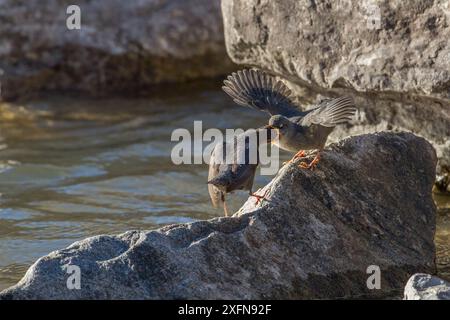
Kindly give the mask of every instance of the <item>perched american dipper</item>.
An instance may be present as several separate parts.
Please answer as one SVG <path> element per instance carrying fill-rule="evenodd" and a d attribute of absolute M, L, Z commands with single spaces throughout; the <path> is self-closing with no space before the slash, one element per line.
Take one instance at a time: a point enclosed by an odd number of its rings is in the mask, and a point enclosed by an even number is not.
<path fill-rule="evenodd" d="M 305 156 L 304 150 L 319 149 L 312 162 L 308 164 L 304 162 L 300 163 L 301 167 L 314 169 L 320 158 L 320 152 L 324 147 L 328 136 L 337 125 L 345 123 L 352 119 L 357 110 L 351 97 L 343 97 L 324 100 L 314 108 L 306 111 L 300 111 L 290 98 L 291 92 L 282 81 L 278 81 L 261 70 L 243 70 L 231 74 L 224 82 L 223 90 L 238 104 L 269 113 L 271 117 L 267 128 L 277 129 L 278 137 L 276 144 L 282 149 L 293 152 L 297 152 L 292 160 Z"/>
<path fill-rule="evenodd" d="M 225 216 L 228 216 L 228 211 L 225 199 L 226 194 L 236 190 L 248 190 L 250 195 L 256 197 L 258 203 L 265 195 L 261 196 L 257 195 L 252 192 L 252 188 L 254 180 L 255 172 L 260 161 L 260 157 L 258 147 L 261 145 L 271 143 L 271 130 L 266 128 L 261 128 L 256 130 L 248 130 L 241 134 L 234 137 L 233 141 L 220 143 L 215 146 L 212 152 L 210 160 L 208 178 L 208 190 L 214 207 L 218 207 L 220 203 L 223 205 Z"/>

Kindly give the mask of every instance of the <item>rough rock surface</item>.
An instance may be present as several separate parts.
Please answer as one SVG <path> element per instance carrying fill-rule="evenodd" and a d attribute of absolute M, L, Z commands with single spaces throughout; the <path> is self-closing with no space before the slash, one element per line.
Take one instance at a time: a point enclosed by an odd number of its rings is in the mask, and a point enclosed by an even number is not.
<path fill-rule="evenodd" d="M 361 110 L 360 120 L 352 127 L 335 133 L 334 137 L 344 134 L 365 133 L 388 129 L 411 131 L 428 139 L 436 148 L 439 160 L 439 170 L 450 171 L 450 58 L 450 4 L 447 0 L 414 1 L 338 0 L 289 0 L 281 1 L 259 0 L 222 0 L 226 42 L 229 55 L 236 63 L 260 67 L 289 80 L 302 105 L 316 102 L 325 96 L 335 96 L 341 94 L 352 94 Z"/>
<path fill-rule="evenodd" d="M 435 207 L 431 194 L 436 162 L 435 151 L 426 140 L 409 133 L 380 133 L 349 138 L 326 149 L 316 171 L 299 169 L 295 163 L 286 166 L 261 192 L 268 190 L 268 200 L 257 206 L 251 197 L 234 216 L 184 224 L 171 225 L 154 231 L 130 231 L 117 236 L 101 235 L 77 242 L 65 249 L 53 252 L 37 261 L 18 284 L 0 293 L 0 299 L 209 299 L 216 298 L 227 299 L 380 297 L 397 293 L 400 297 L 405 283 L 411 274 L 418 272 L 435 273 L 434 257 Z M 381 268 L 381 290 L 368 290 L 366 270 L 370 264 Z M 66 285 L 69 275 L 65 270 L 70 265 L 79 266 L 81 271 L 81 290 L 69 290 Z"/>
<path fill-rule="evenodd" d="M 66 20 L 69 16 L 65 10 L 74 2 L 55 0 L 30 0 L 26 1 L 2 0 L 0 4 L 0 70 L 3 75 L 0 79 L 2 84 L 2 98 L 6 100 L 20 97 L 41 90 L 74 90 L 95 95 L 113 93 L 135 94 L 147 91 L 150 85 L 157 83 L 181 81 L 195 78 L 216 76 L 227 73 L 234 68 L 226 53 L 223 32 L 223 25 L 220 7 L 220 0 L 152 0 L 126 1 L 120 0 L 96 1 L 80 0 L 75 2 L 81 8 L 81 30 L 69 30 L 66 25 Z"/>
<path fill-rule="evenodd" d="M 450 283 L 439 278 L 428 274 L 419 273 L 413 275 L 408 281 L 405 287 L 404 294 L 404 300 L 450 300 Z"/>

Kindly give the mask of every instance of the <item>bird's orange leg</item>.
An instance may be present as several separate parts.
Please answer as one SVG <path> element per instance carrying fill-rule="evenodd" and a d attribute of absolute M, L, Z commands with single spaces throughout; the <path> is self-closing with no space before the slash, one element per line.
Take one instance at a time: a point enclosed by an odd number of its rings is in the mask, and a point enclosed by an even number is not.
<path fill-rule="evenodd" d="M 314 170 L 318 163 L 320 159 L 320 151 L 318 151 L 316 155 L 312 161 L 308 164 L 305 162 L 301 162 L 299 165 L 299 167 L 306 169 Z"/>
<path fill-rule="evenodd" d="M 299 158 L 305 157 L 305 151 L 303 150 L 299 150 L 294 156 L 292 159 L 293 160 L 297 160 L 295 159 Z"/>
<path fill-rule="evenodd" d="M 292 162 L 299 158 L 301 158 L 305 156 L 305 151 L 303 150 L 299 150 L 293 157 L 292 159 L 288 161 L 283 163 L 284 166 L 286 164 Z"/>
<path fill-rule="evenodd" d="M 266 196 L 269 191 L 269 189 L 267 189 L 262 196 L 258 195 L 254 193 L 250 193 L 250 195 L 257 198 L 255 204 L 257 205 L 263 200 L 269 201 L 268 200 L 266 197 Z"/>

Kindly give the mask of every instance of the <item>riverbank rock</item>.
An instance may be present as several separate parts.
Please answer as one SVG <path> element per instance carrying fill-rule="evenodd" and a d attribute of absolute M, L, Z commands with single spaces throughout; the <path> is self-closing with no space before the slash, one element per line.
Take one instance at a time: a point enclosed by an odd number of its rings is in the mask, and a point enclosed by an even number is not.
<path fill-rule="evenodd" d="M 112 0 L 108 1 L 95 1 L 81 0 L 76 2 L 81 11 L 81 29 L 68 30 L 66 20 L 70 15 L 66 11 L 71 2 L 55 0 L 18 2 L 14 0 L 0 1 L 0 64 L 1 98 L 7 100 L 22 98 L 31 93 L 48 90 L 68 90 L 93 95 L 119 94 L 132 95 L 144 93 L 153 85 L 160 83 L 186 81 L 191 79 L 213 77 L 225 74 L 235 68 L 227 55 L 224 42 L 222 17 L 220 7 L 220 0 L 153 0 L 131 1 Z"/>
<path fill-rule="evenodd" d="M 435 273 L 434 257 L 435 207 L 431 194 L 436 162 L 435 151 L 427 141 L 409 133 L 379 133 L 353 137 L 331 146 L 323 152 L 322 159 L 315 171 L 299 169 L 294 162 L 282 168 L 278 174 L 260 193 L 267 191 L 268 200 L 256 206 L 254 198 L 250 198 L 239 211 L 231 217 L 168 226 L 154 231 L 131 231 L 118 235 L 101 235 L 77 242 L 65 249 L 53 252 L 37 261 L 18 284 L 0 293 L 0 299 L 281 299 L 372 297 L 401 296 L 404 285 L 411 274 L 418 272 Z M 379 275 L 380 289 L 369 289 L 366 283 L 375 284 Z M 67 289 L 76 287 L 76 268 L 80 270 L 79 289 Z"/>
<path fill-rule="evenodd" d="M 404 300 L 450 300 L 450 283 L 439 278 L 428 274 L 420 274 L 414 274 L 408 281 L 405 287 L 404 294 Z"/>
<path fill-rule="evenodd" d="M 348 134 L 357 134 L 389 129 L 414 132 L 430 141 L 437 151 L 439 162 L 438 170 L 444 172 L 450 171 L 450 41 L 450 5 L 448 1 L 431 1 L 319 0 L 315 1 L 303 0 L 270 1 L 264 0 L 223 0 L 222 5 L 225 27 L 225 36 L 228 52 L 233 61 L 240 64 L 259 67 L 290 81 L 290 85 L 298 97 L 299 102 L 304 106 L 317 102 L 324 97 L 345 94 L 352 95 L 361 110 L 360 119 L 353 126 L 334 133 L 332 138 L 337 139 Z"/>

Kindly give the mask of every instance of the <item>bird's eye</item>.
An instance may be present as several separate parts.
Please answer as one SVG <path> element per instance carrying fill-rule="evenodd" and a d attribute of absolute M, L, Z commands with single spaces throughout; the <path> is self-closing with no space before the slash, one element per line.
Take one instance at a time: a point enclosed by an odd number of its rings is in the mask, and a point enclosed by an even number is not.
<path fill-rule="evenodd" d="M 283 126 L 285 125 L 281 124 L 279 126 L 280 129 L 284 127 Z"/>

